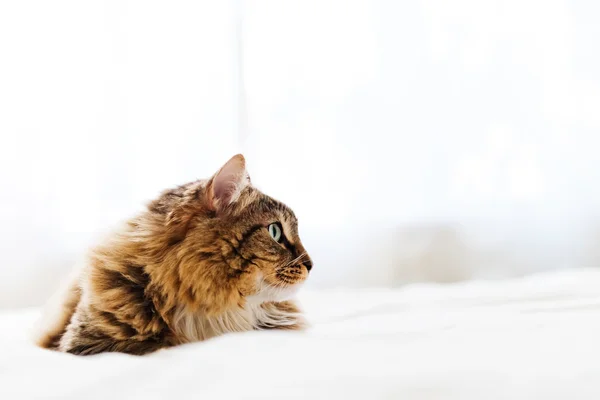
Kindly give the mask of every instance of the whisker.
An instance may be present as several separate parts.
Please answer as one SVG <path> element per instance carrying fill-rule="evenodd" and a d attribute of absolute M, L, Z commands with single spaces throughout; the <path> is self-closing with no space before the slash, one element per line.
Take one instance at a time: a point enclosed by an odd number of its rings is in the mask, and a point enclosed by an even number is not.
<path fill-rule="evenodd" d="M 288 262 L 284 267 L 287 267 L 293 264 L 294 264 L 299 261 L 299 260 L 307 255 L 307 253 L 306 251 L 294 259 Z"/>

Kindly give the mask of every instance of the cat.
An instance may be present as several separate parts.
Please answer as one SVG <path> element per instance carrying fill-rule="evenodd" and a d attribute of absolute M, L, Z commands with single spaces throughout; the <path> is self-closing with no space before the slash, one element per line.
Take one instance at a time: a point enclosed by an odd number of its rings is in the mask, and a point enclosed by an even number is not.
<path fill-rule="evenodd" d="M 282 203 L 262 193 L 251 184 L 243 155 L 239 154 L 232 158 L 209 179 L 192 182 L 164 192 L 141 212 L 89 253 L 87 261 L 55 304 L 54 313 L 37 339 L 38 346 L 79 355 L 90 355 L 105 352 L 121 352 L 140 355 L 185 343 L 199 341 L 230 332 L 270 329 L 300 330 L 307 325 L 298 306 L 292 299 L 296 291 L 306 281 L 313 264 L 299 238 L 297 220 L 292 210 Z"/>

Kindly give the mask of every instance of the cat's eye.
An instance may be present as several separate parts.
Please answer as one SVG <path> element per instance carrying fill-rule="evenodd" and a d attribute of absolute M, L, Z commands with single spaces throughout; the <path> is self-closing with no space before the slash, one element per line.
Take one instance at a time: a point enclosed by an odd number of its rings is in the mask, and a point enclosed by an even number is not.
<path fill-rule="evenodd" d="M 273 223 L 268 226 L 268 229 L 269 233 L 273 240 L 274 240 L 278 243 L 280 243 L 283 238 L 281 227 L 278 223 Z"/>

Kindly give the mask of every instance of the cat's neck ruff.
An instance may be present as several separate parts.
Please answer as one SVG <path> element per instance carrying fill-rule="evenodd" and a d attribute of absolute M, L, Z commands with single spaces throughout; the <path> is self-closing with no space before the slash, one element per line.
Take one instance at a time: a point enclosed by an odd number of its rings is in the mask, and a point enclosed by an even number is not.
<path fill-rule="evenodd" d="M 298 313 L 286 311 L 276 307 L 270 307 L 268 302 L 276 302 L 292 299 L 301 285 L 295 285 L 284 288 L 277 288 L 262 282 L 258 293 L 247 297 L 244 307 L 234 308 L 214 317 L 195 312 L 191 312 L 183 306 L 177 309 L 173 319 L 173 330 L 183 343 L 205 340 L 209 338 L 232 332 L 242 332 L 254 330 L 269 329 L 294 325 L 299 317 Z"/>

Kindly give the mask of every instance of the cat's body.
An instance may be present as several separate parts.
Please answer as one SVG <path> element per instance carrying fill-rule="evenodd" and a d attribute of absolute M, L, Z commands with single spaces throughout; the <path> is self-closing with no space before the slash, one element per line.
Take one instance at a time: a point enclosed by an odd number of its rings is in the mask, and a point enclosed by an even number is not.
<path fill-rule="evenodd" d="M 296 218 L 290 209 L 253 188 L 246 172 L 244 158 L 239 155 L 233 158 L 210 179 L 190 183 L 165 192 L 149 204 L 147 210 L 131 220 L 91 252 L 86 263 L 65 289 L 61 298 L 55 301 L 55 311 L 38 340 L 40 346 L 77 354 L 93 354 L 110 351 L 143 354 L 162 348 L 205 339 L 226 333 L 263 329 L 299 329 L 305 324 L 298 307 L 289 299 L 306 278 L 312 264 L 298 237 Z"/>

